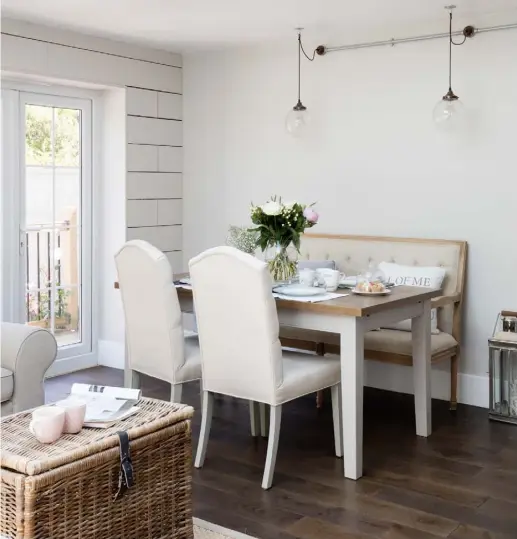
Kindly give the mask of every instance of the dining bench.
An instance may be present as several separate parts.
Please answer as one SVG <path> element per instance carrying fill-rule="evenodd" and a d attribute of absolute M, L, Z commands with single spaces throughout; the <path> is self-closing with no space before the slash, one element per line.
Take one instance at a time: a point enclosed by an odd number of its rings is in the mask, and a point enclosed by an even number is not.
<path fill-rule="evenodd" d="M 372 236 L 319 234 L 304 234 L 301 239 L 299 260 L 318 261 L 334 261 L 336 268 L 347 275 L 357 275 L 382 262 L 394 263 L 406 266 L 440 267 L 445 269 L 445 277 L 442 287 L 442 295 L 431 300 L 432 307 L 437 309 L 437 325 L 439 332 L 431 336 L 431 364 L 450 360 L 450 409 L 455 410 L 457 405 L 458 373 L 461 343 L 461 319 L 467 260 L 467 241 Z M 365 359 L 407 366 L 412 366 L 412 355 L 411 332 L 397 329 L 379 329 L 365 334 Z M 340 353 L 339 335 L 323 331 L 309 331 L 287 326 L 280 326 L 280 338 L 282 346 L 314 352 L 319 355 Z"/>

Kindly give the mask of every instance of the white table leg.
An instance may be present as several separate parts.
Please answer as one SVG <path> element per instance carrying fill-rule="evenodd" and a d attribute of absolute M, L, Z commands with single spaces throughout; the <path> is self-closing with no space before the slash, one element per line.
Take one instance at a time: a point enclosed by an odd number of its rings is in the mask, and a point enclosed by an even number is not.
<path fill-rule="evenodd" d="M 342 318 L 340 343 L 341 351 L 341 377 L 342 399 L 343 438 L 344 476 L 356 480 L 362 476 L 363 470 L 362 464 L 363 438 L 363 389 L 364 367 L 364 332 L 361 318 L 346 317 Z"/>
<path fill-rule="evenodd" d="M 133 388 L 133 373 L 129 365 L 127 338 L 125 338 L 124 341 L 124 388 Z"/>
<path fill-rule="evenodd" d="M 431 310 L 430 301 L 425 301 L 423 307 L 423 311 L 421 315 L 412 319 L 412 339 L 414 390 L 416 426 L 416 435 L 426 437 L 430 435 L 432 431 L 431 396 Z"/>

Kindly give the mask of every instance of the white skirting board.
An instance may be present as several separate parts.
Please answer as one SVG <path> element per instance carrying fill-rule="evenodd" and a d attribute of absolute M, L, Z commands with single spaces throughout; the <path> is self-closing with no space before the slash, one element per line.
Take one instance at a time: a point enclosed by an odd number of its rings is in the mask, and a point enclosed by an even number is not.
<path fill-rule="evenodd" d="M 413 394 L 413 387 L 412 368 L 398 365 L 380 363 L 373 361 L 365 361 L 365 386 L 402 393 Z M 465 404 L 488 408 L 489 398 L 489 387 L 488 376 L 480 376 L 460 373 L 458 384 L 458 402 Z M 120 369 L 124 369 L 125 346 L 121 343 L 112 341 L 100 340 L 98 348 L 98 364 Z M 441 400 L 450 400 L 450 371 L 432 368 L 432 397 Z"/>
<path fill-rule="evenodd" d="M 125 357 L 125 344 L 117 341 L 99 340 L 98 343 L 98 365 L 120 369 L 124 369 Z"/>
<path fill-rule="evenodd" d="M 98 366 L 98 358 L 96 352 L 92 353 L 86 354 L 80 356 L 58 359 L 54 362 L 45 374 L 45 378 L 50 378 L 93 367 Z"/>
<path fill-rule="evenodd" d="M 402 393 L 413 394 L 413 386 L 412 367 L 390 364 L 386 364 L 373 361 L 365 361 L 365 386 Z M 489 404 L 489 376 L 483 376 L 460 373 L 458 381 L 458 402 L 479 407 L 488 408 Z M 433 367 L 431 387 L 433 398 L 446 401 L 450 400 L 450 371 Z M 443 367 L 448 363 L 444 362 Z"/>

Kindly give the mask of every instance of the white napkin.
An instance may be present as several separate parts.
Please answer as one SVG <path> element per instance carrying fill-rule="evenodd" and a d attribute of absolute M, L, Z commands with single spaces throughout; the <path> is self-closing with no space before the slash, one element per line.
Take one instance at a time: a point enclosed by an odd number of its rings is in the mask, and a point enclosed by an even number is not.
<path fill-rule="evenodd" d="M 179 284 L 175 284 L 176 288 L 181 288 L 189 290 L 192 290 L 192 286 L 190 278 L 186 277 L 187 278 L 180 279 L 178 283 Z"/>
<path fill-rule="evenodd" d="M 319 302 L 326 301 L 349 295 L 350 294 L 343 294 L 331 293 L 329 292 L 325 294 L 314 296 L 289 296 L 281 294 L 274 292 L 273 295 L 275 297 L 283 300 L 313 303 Z"/>
<path fill-rule="evenodd" d="M 192 290 L 192 285 L 186 284 L 184 284 L 180 282 L 179 284 L 175 284 L 175 287 L 178 288 L 182 288 L 188 290 Z"/>

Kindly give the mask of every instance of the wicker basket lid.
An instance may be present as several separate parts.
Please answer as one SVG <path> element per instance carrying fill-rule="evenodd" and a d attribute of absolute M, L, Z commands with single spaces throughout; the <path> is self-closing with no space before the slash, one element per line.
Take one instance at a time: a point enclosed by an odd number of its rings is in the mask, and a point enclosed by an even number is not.
<path fill-rule="evenodd" d="M 138 402 L 139 412 L 106 429 L 92 428 L 83 428 L 79 434 L 66 434 L 52 444 L 41 444 L 28 429 L 31 418 L 31 411 L 27 411 L 5 417 L 1 421 L 1 466 L 31 476 L 41 473 L 100 452 L 118 445 L 118 438 L 115 433 L 122 430 L 128 431 L 130 441 L 193 417 L 193 410 L 190 406 L 147 398 L 143 398 Z"/>

